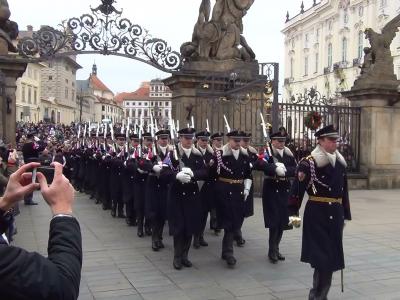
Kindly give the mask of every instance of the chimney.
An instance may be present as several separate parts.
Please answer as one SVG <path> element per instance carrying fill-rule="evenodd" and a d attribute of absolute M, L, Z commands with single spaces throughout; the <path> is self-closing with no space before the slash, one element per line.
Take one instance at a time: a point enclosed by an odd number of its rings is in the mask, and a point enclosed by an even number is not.
<path fill-rule="evenodd" d="M 32 25 L 28 25 L 27 27 L 27 31 L 32 32 L 33 30 L 33 26 Z"/>

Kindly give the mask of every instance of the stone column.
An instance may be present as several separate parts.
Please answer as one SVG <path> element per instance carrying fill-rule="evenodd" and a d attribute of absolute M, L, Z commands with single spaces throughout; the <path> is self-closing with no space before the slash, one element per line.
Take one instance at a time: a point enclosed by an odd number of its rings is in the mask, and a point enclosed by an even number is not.
<path fill-rule="evenodd" d="M 16 80 L 23 75 L 27 66 L 27 62 L 23 60 L 12 57 L 2 56 L 0 59 L 0 115 L 1 118 L 0 123 L 0 137 L 7 142 L 12 143 L 15 147 L 16 127 Z"/>
<path fill-rule="evenodd" d="M 262 134 L 254 116 L 259 116 L 260 105 L 252 105 L 253 103 L 241 106 L 231 101 L 218 101 L 218 97 L 223 97 L 223 88 L 220 87 L 227 83 L 223 80 L 218 81 L 218 78 L 224 78 L 232 72 L 240 72 L 241 78 L 250 82 L 255 79 L 258 74 L 258 62 L 246 62 L 231 60 L 225 61 L 199 61 L 186 63 L 182 71 L 164 80 L 164 82 L 172 91 L 172 118 L 179 120 L 180 128 L 186 127 L 191 121 L 189 117 L 194 116 L 195 126 L 197 130 L 206 130 L 206 119 L 208 119 L 211 131 L 215 132 L 219 131 L 226 132 L 223 116 L 225 114 L 232 129 L 239 129 L 254 132 L 253 137 Z M 263 84 L 259 86 L 251 86 L 256 91 L 262 91 Z M 209 86 L 204 89 L 200 86 L 204 84 Z"/>
<path fill-rule="evenodd" d="M 360 156 L 361 173 L 368 175 L 368 188 L 373 189 L 400 188 L 400 101 L 399 103 L 400 96 L 397 90 L 390 89 L 368 88 L 370 89 L 354 90 L 342 93 L 347 98 L 351 101 L 352 106 L 361 107 L 361 120 L 360 143 L 361 152 Z"/>

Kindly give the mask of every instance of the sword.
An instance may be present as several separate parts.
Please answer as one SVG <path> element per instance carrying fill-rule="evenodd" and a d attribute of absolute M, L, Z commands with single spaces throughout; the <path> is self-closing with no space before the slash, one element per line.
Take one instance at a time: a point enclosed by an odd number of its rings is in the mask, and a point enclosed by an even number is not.
<path fill-rule="evenodd" d="M 230 128 L 229 124 L 225 115 L 223 115 L 224 120 L 225 122 L 225 126 L 227 130 L 228 133 L 231 132 L 231 128 Z"/>

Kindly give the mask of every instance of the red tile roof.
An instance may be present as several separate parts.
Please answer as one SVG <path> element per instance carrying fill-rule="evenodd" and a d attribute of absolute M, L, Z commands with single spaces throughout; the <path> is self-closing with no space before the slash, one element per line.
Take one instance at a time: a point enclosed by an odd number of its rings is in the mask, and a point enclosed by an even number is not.
<path fill-rule="evenodd" d="M 96 75 L 92 74 L 91 74 L 89 79 L 90 81 L 90 83 L 93 89 L 113 93 Z"/>
<path fill-rule="evenodd" d="M 144 100 L 148 98 L 150 94 L 150 87 L 149 82 L 143 82 L 141 86 L 138 90 L 135 91 L 130 93 L 126 92 L 120 93 L 115 96 L 115 101 L 119 103 L 121 103 L 125 100 Z"/>

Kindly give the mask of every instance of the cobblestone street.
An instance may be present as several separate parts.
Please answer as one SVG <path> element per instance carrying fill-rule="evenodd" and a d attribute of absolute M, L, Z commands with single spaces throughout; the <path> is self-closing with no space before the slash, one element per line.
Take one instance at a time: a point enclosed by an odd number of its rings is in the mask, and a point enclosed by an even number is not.
<path fill-rule="evenodd" d="M 260 199 L 255 200 L 256 215 L 244 222 L 243 235 L 247 242 L 244 248 L 235 248 L 235 253 L 238 263 L 235 269 L 228 269 L 220 258 L 222 236 L 216 236 L 208 230 L 204 238 L 210 243 L 208 247 L 197 250 L 192 248 L 189 253 L 189 257 L 194 264 L 193 268 L 177 271 L 172 268 L 172 240 L 165 230 L 164 239 L 166 248 L 159 252 L 152 252 L 150 238 L 137 238 L 136 227 L 128 227 L 123 219 L 113 219 L 110 215 L 110 211 L 104 211 L 84 194 L 76 193 L 75 214 L 80 221 L 83 237 L 84 257 L 80 295 L 79 299 L 133 299 L 171 299 L 175 300 L 192 299 L 238 299 L 242 300 L 289 299 L 307 299 L 312 277 L 312 269 L 299 261 L 301 242 L 301 230 L 285 231 L 280 251 L 286 256 L 286 261 L 275 265 L 269 263 L 266 256 L 268 235 L 263 225 L 261 203 Z M 344 240 L 346 263 L 346 268 L 344 273 L 345 285 L 344 294 L 340 290 L 340 272 L 334 273 L 334 282 L 329 295 L 329 299 L 400 299 L 400 190 L 372 191 L 352 191 L 350 195 L 353 219 L 346 227 Z M 40 206 L 32 207 L 21 206 L 21 215 L 17 218 L 18 234 L 15 239 L 15 245 L 47 255 L 47 245 L 50 210 L 37 193 L 36 200 L 40 202 Z"/>

